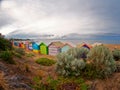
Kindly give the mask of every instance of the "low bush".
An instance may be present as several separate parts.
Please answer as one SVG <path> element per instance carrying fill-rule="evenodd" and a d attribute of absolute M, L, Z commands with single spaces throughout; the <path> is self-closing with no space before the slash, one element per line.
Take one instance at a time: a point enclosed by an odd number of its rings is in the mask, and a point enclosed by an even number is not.
<path fill-rule="evenodd" d="M 14 55 L 15 56 L 19 58 L 22 58 L 22 55 L 18 53 L 13 53 Z"/>
<path fill-rule="evenodd" d="M 106 47 L 101 45 L 102 46 L 97 46 L 91 49 L 88 55 L 88 59 L 90 63 L 89 65 L 88 63 L 88 68 L 87 66 L 85 71 L 87 71 L 88 75 L 89 76 L 103 78 L 107 77 L 113 73 L 115 71 L 116 67 L 115 60 L 114 61 L 113 56 L 110 50 Z"/>
<path fill-rule="evenodd" d="M 25 55 L 28 57 L 32 57 L 35 56 L 33 53 L 29 53 Z"/>
<path fill-rule="evenodd" d="M 10 64 L 15 64 L 15 61 L 13 59 L 12 52 L 10 51 L 2 51 L 0 54 L 0 58 L 6 62 Z"/>
<path fill-rule="evenodd" d="M 72 55 L 74 58 L 78 59 L 83 58 L 81 59 L 86 59 L 87 57 L 88 52 L 89 54 L 89 49 L 82 47 L 80 48 L 73 48 L 68 50 L 67 53 L 68 55 Z"/>
<path fill-rule="evenodd" d="M 69 78 L 59 77 L 56 79 L 52 78 L 54 77 L 48 76 L 47 80 L 44 82 L 42 81 L 42 77 L 36 77 L 33 79 L 35 83 L 36 84 L 32 85 L 33 89 L 38 90 L 87 90 L 88 88 L 88 86 L 82 78 L 68 77 Z"/>
<path fill-rule="evenodd" d="M 33 80 L 35 84 L 33 85 L 30 86 L 35 90 L 46 90 L 46 88 L 44 84 L 42 82 L 42 77 L 37 77 L 39 76 L 35 77 L 34 76 Z"/>
<path fill-rule="evenodd" d="M 12 50 L 12 43 L 8 40 L 4 38 L 1 38 L 0 36 L 0 51 Z"/>
<path fill-rule="evenodd" d="M 15 48 L 14 51 L 19 54 L 21 55 L 25 55 L 25 53 L 24 49 L 20 48 Z"/>
<path fill-rule="evenodd" d="M 116 72 L 120 72 L 120 61 L 116 61 Z"/>
<path fill-rule="evenodd" d="M 69 55 L 66 53 L 62 53 L 58 55 L 57 58 L 58 59 L 56 65 L 56 70 L 58 74 L 65 76 L 77 76 L 81 75 L 81 70 L 85 67 L 85 63 L 84 60 L 75 58 L 74 59 L 73 55 Z"/>
<path fill-rule="evenodd" d="M 50 66 L 56 63 L 55 61 L 47 58 L 40 58 L 36 60 L 36 64 L 37 63 L 44 66 Z"/>
<path fill-rule="evenodd" d="M 112 52 L 113 56 L 116 61 L 120 60 L 120 50 L 118 49 L 114 49 Z"/>
<path fill-rule="evenodd" d="M 82 76 L 83 77 L 87 78 L 88 79 L 103 78 L 101 77 L 104 77 L 100 75 L 100 74 L 95 68 L 92 64 L 86 64 L 86 67 L 81 71 L 83 71 Z"/>

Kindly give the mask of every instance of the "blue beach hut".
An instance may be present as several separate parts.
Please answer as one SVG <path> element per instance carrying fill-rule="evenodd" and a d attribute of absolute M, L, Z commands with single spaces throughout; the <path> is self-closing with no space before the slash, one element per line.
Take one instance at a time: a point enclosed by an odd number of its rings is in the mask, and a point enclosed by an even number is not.
<path fill-rule="evenodd" d="M 69 50 L 69 49 L 73 47 L 69 44 L 67 43 L 63 45 L 61 49 L 61 52 L 65 52 Z"/>
<path fill-rule="evenodd" d="M 40 45 L 36 44 L 38 43 L 32 42 L 32 44 L 33 52 L 38 53 L 39 53 L 40 49 Z"/>

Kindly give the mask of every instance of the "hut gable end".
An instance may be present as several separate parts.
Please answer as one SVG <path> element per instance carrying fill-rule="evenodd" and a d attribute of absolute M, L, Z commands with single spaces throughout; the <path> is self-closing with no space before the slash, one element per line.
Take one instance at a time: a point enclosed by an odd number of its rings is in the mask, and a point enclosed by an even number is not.
<path fill-rule="evenodd" d="M 62 48 L 64 44 L 60 42 L 53 42 L 51 43 L 50 43 L 48 47 L 49 51 L 49 55 L 56 55 L 61 52 L 61 48 Z"/>
<path fill-rule="evenodd" d="M 48 49 L 47 45 L 42 42 L 40 45 L 40 53 L 43 54 L 47 55 L 48 53 Z"/>

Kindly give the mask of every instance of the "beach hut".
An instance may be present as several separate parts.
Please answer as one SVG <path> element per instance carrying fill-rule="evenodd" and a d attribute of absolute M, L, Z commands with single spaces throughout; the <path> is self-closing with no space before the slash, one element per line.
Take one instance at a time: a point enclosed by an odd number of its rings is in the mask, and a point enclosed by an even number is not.
<path fill-rule="evenodd" d="M 19 42 L 19 46 L 21 49 L 22 45 L 22 42 Z"/>
<path fill-rule="evenodd" d="M 27 40 L 25 43 L 25 49 L 28 50 L 29 50 L 29 42 Z"/>
<path fill-rule="evenodd" d="M 21 48 L 25 49 L 25 45 L 22 41 L 21 44 Z"/>
<path fill-rule="evenodd" d="M 101 43 L 95 42 L 97 43 L 92 44 L 92 48 L 93 47 L 101 45 L 104 45 Z"/>
<path fill-rule="evenodd" d="M 17 41 L 13 41 L 13 46 L 19 46 L 19 43 Z"/>
<path fill-rule="evenodd" d="M 29 43 L 28 45 L 28 49 L 31 50 L 33 50 L 32 45 L 32 43 Z"/>
<path fill-rule="evenodd" d="M 78 48 L 83 47 L 89 49 L 91 49 L 93 47 L 89 44 L 83 43 L 77 46 Z"/>
<path fill-rule="evenodd" d="M 69 50 L 69 49 L 73 47 L 69 44 L 67 43 L 63 45 L 61 49 L 61 52 L 65 52 Z"/>
<path fill-rule="evenodd" d="M 48 53 L 48 46 L 42 42 L 40 45 L 40 53 L 43 54 L 47 55 Z"/>
<path fill-rule="evenodd" d="M 56 55 L 61 52 L 61 48 L 62 48 L 64 44 L 62 42 L 58 41 L 59 42 L 51 42 L 48 46 L 49 55 Z"/>
<path fill-rule="evenodd" d="M 40 47 L 37 43 L 33 42 L 32 45 L 33 52 L 38 53 L 39 53 L 40 49 Z"/>

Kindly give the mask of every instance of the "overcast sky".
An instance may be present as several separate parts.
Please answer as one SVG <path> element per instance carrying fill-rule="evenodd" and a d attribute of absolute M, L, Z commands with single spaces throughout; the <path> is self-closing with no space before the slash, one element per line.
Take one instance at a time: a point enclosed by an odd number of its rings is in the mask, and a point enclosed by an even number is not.
<path fill-rule="evenodd" d="M 17 30 L 27 33 L 28 32 L 45 33 L 49 34 L 47 33 L 58 35 L 62 35 L 70 33 L 88 34 L 92 33 L 96 34 L 97 33 L 120 33 L 120 0 L 0 0 L 0 33 L 7 34 L 10 32 Z"/>

